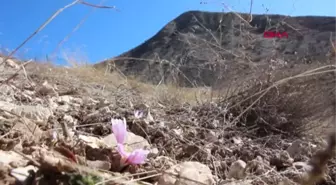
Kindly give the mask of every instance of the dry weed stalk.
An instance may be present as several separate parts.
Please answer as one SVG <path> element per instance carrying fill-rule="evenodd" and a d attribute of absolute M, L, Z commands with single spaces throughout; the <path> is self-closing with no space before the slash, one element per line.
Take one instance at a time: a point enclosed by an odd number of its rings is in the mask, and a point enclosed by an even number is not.
<path fill-rule="evenodd" d="M 272 89 L 277 87 L 291 80 L 317 75 L 324 74 L 332 72 L 336 72 L 336 66 L 334 65 L 328 65 L 320 67 L 310 70 L 306 71 L 297 75 L 285 78 L 278 81 L 274 83 L 270 86 L 256 93 L 237 103 L 229 108 L 230 109 L 237 106 L 246 101 L 256 96 L 261 95 L 252 103 L 234 119 L 232 122 L 233 123 L 237 121 L 248 111 L 265 95 Z M 329 68 L 334 68 L 332 69 L 327 69 Z"/>
<path fill-rule="evenodd" d="M 314 156 L 310 159 L 309 164 L 312 168 L 306 175 L 302 180 L 301 185 L 313 185 L 317 183 L 322 180 L 325 177 L 327 168 L 327 164 L 329 160 L 333 157 L 334 157 L 334 151 L 336 148 L 336 130 L 329 135 L 329 139 L 327 147 L 323 150 L 318 151 Z M 336 54 L 336 49 L 334 44 L 332 40 L 332 33 L 330 33 L 330 42 L 333 49 Z"/>
<path fill-rule="evenodd" d="M 72 31 L 68 34 L 59 42 L 54 50 L 51 55 L 52 56 L 56 55 L 57 50 L 59 49 L 61 45 L 69 39 L 72 34 L 78 30 L 83 23 L 87 20 L 90 15 L 94 13 L 97 9 L 98 8 L 112 8 L 117 10 L 116 7 L 103 6 L 102 4 L 103 4 L 105 0 L 103 0 L 98 4 L 100 5 L 95 5 L 85 2 L 81 2 L 81 4 L 82 4 L 93 7 L 93 8 L 89 13 L 85 15 L 81 21 L 74 27 Z"/>
<path fill-rule="evenodd" d="M 81 4 L 97 8 L 102 8 L 115 9 L 115 7 L 107 6 L 96 5 L 89 3 L 86 2 L 82 0 L 76 0 L 68 4 L 62 8 L 61 8 L 58 10 L 50 17 L 36 30 L 29 36 L 18 46 L 4 58 L 4 59 L 0 64 L 1 65 L 4 63 L 11 57 L 23 46 L 32 38 L 38 33 L 44 29 L 48 24 L 62 12 L 66 9 L 71 7 L 77 4 Z"/>
<path fill-rule="evenodd" d="M 327 169 L 327 165 L 328 161 L 332 159 L 335 155 L 336 141 L 336 132 L 334 132 L 329 135 L 328 140 L 328 144 L 326 148 L 317 152 L 310 160 L 308 163 L 312 168 L 306 175 L 302 180 L 301 185 L 313 185 L 324 179 Z"/>
<path fill-rule="evenodd" d="M 18 76 L 19 72 L 22 70 L 23 70 L 25 75 L 26 79 L 28 79 L 27 76 L 25 68 L 26 65 L 32 62 L 32 60 L 29 60 L 25 62 L 26 63 L 21 64 L 20 68 L 12 75 L 5 80 L 0 82 L 0 86 L 1 86 L 6 83 L 7 83 L 11 80 Z"/>

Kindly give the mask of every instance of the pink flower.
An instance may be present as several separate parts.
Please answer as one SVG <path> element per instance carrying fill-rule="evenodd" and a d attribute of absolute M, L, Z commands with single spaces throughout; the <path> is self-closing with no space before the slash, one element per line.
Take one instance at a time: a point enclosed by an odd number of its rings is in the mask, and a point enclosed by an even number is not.
<path fill-rule="evenodd" d="M 114 135 L 115 135 L 117 142 L 117 143 L 122 144 L 124 143 L 126 136 L 127 132 L 126 127 L 126 121 L 124 117 L 123 120 L 119 119 L 113 119 L 111 120 L 112 124 L 112 130 Z"/>
<path fill-rule="evenodd" d="M 148 155 L 149 151 L 141 149 L 136 149 L 132 152 L 131 153 L 125 152 L 124 147 L 125 146 L 121 144 L 117 144 L 117 149 L 118 151 L 124 159 L 126 159 L 125 163 L 132 164 L 143 164 Z"/>
<path fill-rule="evenodd" d="M 126 152 L 124 148 L 124 142 L 127 134 L 126 125 L 126 121 L 124 117 L 123 120 L 119 119 L 113 119 L 111 120 L 112 124 L 112 130 L 114 134 L 117 141 L 117 149 L 119 153 L 125 161 L 125 163 L 132 164 L 143 164 L 148 155 L 149 151 L 141 149 L 136 149 L 130 153 Z"/>

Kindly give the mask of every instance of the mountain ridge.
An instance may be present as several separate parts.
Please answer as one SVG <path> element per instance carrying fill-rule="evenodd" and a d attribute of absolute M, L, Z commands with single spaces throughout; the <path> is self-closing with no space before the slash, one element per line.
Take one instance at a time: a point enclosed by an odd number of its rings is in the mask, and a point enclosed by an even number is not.
<path fill-rule="evenodd" d="M 93 66 L 98 67 L 105 67 L 109 64 L 113 64 L 119 70 L 127 76 L 134 76 L 143 81 L 157 84 L 162 82 L 165 83 L 173 82 L 182 86 L 212 86 L 217 83 L 218 79 L 228 79 L 233 76 L 241 74 L 248 68 L 252 68 L 259 67 L 264 69 L 268 68 L 270 61 L 275 60 L 281 63 L 288 63 L 291 68 L 297 64 L 302 64 L 322 62 L 322 64 L 331 60 L 330 40 L 335 33 L 335 17 L 317 16 L 298 16 L 270 15 L 254 14 L 249 26 L 233 12 L 226 13 L 195 11 L 189 11 L 181 14 L 167 24 L 155 34 L 141 44 L 118 56 L 98 63 Z M 272 39 L 263 38 L 263 32 L 266 30 L 271 31 L 278 30 L 287 32 L 289 36 L 288 40 L 276 38 Z M 246 18 L 249 14 L 238 14 Z M 255 72 L 260 74 L 260 70 Z"/>

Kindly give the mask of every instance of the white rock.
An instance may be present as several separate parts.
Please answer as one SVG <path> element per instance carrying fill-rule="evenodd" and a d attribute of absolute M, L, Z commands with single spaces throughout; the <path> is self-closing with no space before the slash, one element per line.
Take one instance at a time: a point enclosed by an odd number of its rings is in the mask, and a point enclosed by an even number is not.
<path fill-rule="evenodd" d="M 20 155 L 12 151 L 6 151 L 0 150 L 0 167 L 1 165 L 10 166 L 10 163 L 15 162 L 19 164 L 17 165 L 24 165 L 29 161 L 27 160 Z"/>
<path fill-rule="evenodd" d="M 37 87 L 37 91 L 39 94 L 46 95 L 51 95 L 58 96 L 58 94 L 53 86 L 51 85 L 46 81 L 38 88 Z"/>
<path fill-rule="evenodd" d="M 228 175 L 228 179 L 229 178 L 241 179 L 245 177 L 245 173 L 244 171 L 246 167 L 246 163 L 245 162 L 241 160 L 236 160 L 238 161 L 233 162 L 231 166 L 230 167 Z"/>
<path fill-rule="evenodd" d="M 100 139 L 96 137 L 91 136 L 79 135 L 79 137 L 78 135 L 79 139 L 83 141 L 88 145 L 93 148 L 96 148 L 107 147 L 107 146 L 102 139 Z"/>
<path fill-rule="evenodd" d="M 181 130 L 183 129 L 172 129 L 172 130 L 176 135 L 181 136 L 183 131 Z"/>
<path fill-rule="evenodd" d="M 46 121 L 52 115 L 52 111 L 51 110 L 40 105 L 33 106 L 31 105 L 19 105 L 13 104 L 8 102 L 0 101 L 0 108 L 8 111 L 13 112 L 19 115 L 27 118 L 34 119 L 38 121 Z"/>
<path fill-rule="evenodd" d="M 21 67 L 15 62 L 13 62 L 15 61 L 11 59 L 7 59 L 6 62 L 6 64 L 13 68 L 18 69 Z"/>
<path fill-rule="evenodd" d="M 148 113 L 145 119 L 144 120 L 147 124 L 154 121 L 154 119 L 149 110 L 148 109 Z"/>
<path fill-rule="evenodd" d="M 69 104 L 63 104 L 65 105 L 61 105 L 56 108 L 57 111 L 60 112 L 64 113 L 69 111 L 71 108 Z"/>
<path fill-rule="evenodd" d="M 29 176 L 29 171 L 32 170 L 35 172 L 38 170 L 35 166 L 29 165 L 30 166 L 22 167 L 10 170 L 12 171 L 9 173 L 19 181 L 23 183 Z"/>
<path fill-rule="evenodd" d="M 198 162 L 187 161 L 189 162 L 185 162 L 173 166 L 164 173 L 160 178 L 158 184 L 163 185 L 197 185 L 202 184 L 207 185 L 211 185 L 215 183 L 215 181 L 210 169 L 205 165 Z"/>
<path fill-rule="evenodd" d="M 34 119 L 38 121 L 43 121 L 48 120 L 48 119 L 52 114 L 51 110 L 40 105 L 33 106 L 27 105 L 17 106 L 17 104 L 13 111 L 18 114 L 24 117 L 31 118 L 29 119 Z"/>
<path fill-rule="evenodd" d="M 58 105 L 54 100 L 53 98 L 49 98 L 48 101 L 48 107 L 52 109 L 53 110 L 57 109 Z"/>
<path fill-rule="evenodd" d="M 159 128 L 164 128 L 166 125 L 164 121 L 160 121 L 158 125 Z"/>
<path fill-rule="evenodd" d="M 239 145 L 243 144 L 242 139 L 239 137 L 234 137 L 232 138 L 234 143 L 235 144 Z"/>
<path fill-rule="evenodd" d="M 73 98 L 73 102 L 77 104 L 82 105 L 83 104 L 83 100 L 80 98 Z"/>
<path fill-rule="evenodd" d="M 66 95 L 62 96 L 61 96 L 57 98 L 57 102 L 63 104 L 70 104 L 73 99 L 73 97 Z"/>
<path fill-rule="evenodd" d="M 142 149 L 151 147 L 150 146 L 150 145 L 146 139 L 131 132 L 127 132 L 127 134 L 126 139 L 124 144 L 128 147 L 133 150 L 136 149 L 142 148 Z M 111 135 L 108 135 L 103 138 L 103 142 L 108 146 L 111 147 L 115 147 L 117 144 L 117 142 L 115 138 L 114 134 L 109 134 Z"/>
<path fill-rule="evenodd" d="M 312 166 L 306 163 L 307 162 L 302 162 L 298 161 L 300 162 L 294 162 L 293 165 L 297 170 L 300 170 L 301 169 L 307 172 L 308 171 L 312 170 Z"/>
<path fill-rule="evenodd" d="M 64 115 L 63 118 L 69 126 L 73 127 L 73 126 L 77 125 L 77 120 L 71 116 L 69 115 Z"/>

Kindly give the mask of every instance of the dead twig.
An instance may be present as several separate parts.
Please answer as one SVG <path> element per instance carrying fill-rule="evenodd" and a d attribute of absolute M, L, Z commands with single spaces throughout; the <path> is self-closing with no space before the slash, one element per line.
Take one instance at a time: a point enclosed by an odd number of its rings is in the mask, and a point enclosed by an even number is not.
<path fill-rule="evenodd" d="M 81 4 L 97 8 L 112 9 L 110 8 L 117 9 L 113 6 L 103 6 L 91 4 L 81 0 L 76 0 L 68 4 L 62 8 L 61 8 L 58 10 L 50 17 L 36 30 L 28 37 L 18 46 L 8 55 L 4 58 L 4 59 L 0 64 L 1 65 L 4 63 L 11 57 L 23 46 L 32 38 L 38 33 L 42 30 L 55 18 L 62 12 L 66 9 L 71 7 L 75 5 L 80 3 Z"/>
<path fill-rule="evenodd" d="M 19 75 L 18 74 L 21 70 L 25 70 L 24 66 L 25 66 L 31 62 L 33 61 L 31 60 L 30 60 L 26 62 L 21 65 L 20 69 L 19 69 L 11 76 L 5 80 L 1 82 L 0 81 L 0 86 L 1 86 L 5 83 L 7 83 L 11 80 L 15 78 L 15 77 Z"/>
<path fill-rule="evenodd" d="M 100 5 L 95 5 L 82 1 L 80 2 L 81 4 L 93 7 L 93 8 L 89 13 L 85 15 L 81 21 L 74 27 L 74 29 L 59 42 L 54 50 L 51 55 L 52 56 L 54 56 L 55 55 L 57 51 L 63 43 L 67 41 L 73 33 L 77 31 L 83 23 L 87 20 L 90 15 L 94 13 L 97 9 L 98 8 L 111 8 L 116 9 L 116 7 L 115 6 L 111 7 L 107 6 L 102 6 L 105 0 L 103 0 L 98 4 Z"/>
<path fill-rule="evenodd" d="M 20 155 L 26 159 L 32 162 L 34 166 L 35 165 L 37 167 L 41 167 L 41 164 L 35 160 L 29 157 L 21 152 L 16 150 L 17 149 L 13 149 L 15 153 L 19 154 Z"/>
<path fill-rule="evenodd" d="M 58 10 L 50 17 L 36 30 L 28 37 L 18 46 L 8 55 L 4 58 L 3 62 L 1 63 L 0 64 L 1 65 L 5 62 L 11 57 L 24 45 L 32 38 L 38 33 L 46 27 L 55 17 L 66 9 L 78 3 L 81 0 L 76 0 L 71 3 Z"/>
<path fill-rule="evenodd" d="M 89 6 L 96 8 L 109 9 L 117 9 L 115 10 L 120 11 L 115 7 L 117 6 L 104 6 L 100 4 L 98 5 L 93 4 L 85 2 L 86 1 L 81 1 L 78 3 Z"/>

